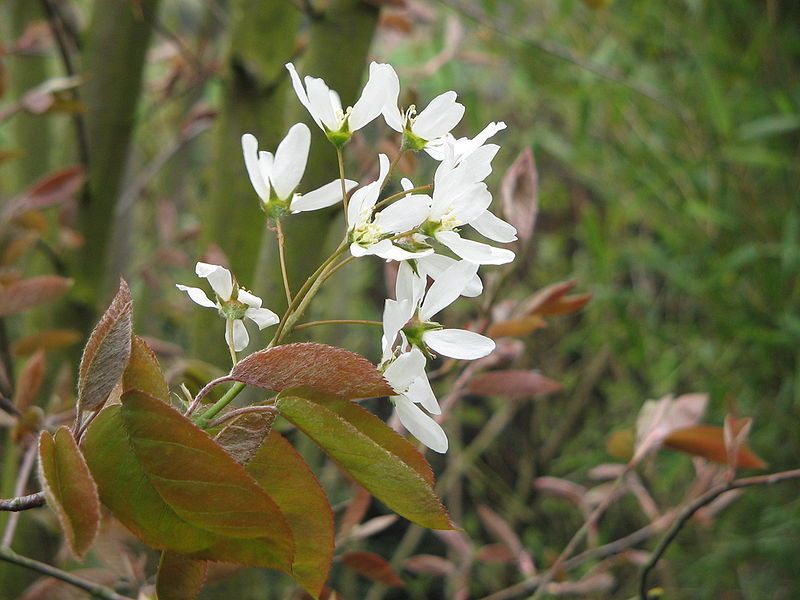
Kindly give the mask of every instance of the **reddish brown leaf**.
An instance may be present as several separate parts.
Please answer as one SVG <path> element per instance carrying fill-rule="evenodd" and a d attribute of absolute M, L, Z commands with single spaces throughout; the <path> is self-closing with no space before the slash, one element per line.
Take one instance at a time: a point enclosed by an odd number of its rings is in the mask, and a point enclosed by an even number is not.
<path fill-rule="evenodd" d="M 469 390 L 473 394 L 485 396 L 501 396 L 512 400 L 516 400 L 547 395 L 562 389 L 561 384 L 534 371 L 524 370 L 503 370 L 501 371 L 492 371 L 479 374 L 470 381 Z"/>
<path fill-rule="evenodd" d="M 241 360 L 231 372 L 231 379 L 273 391 L 281 391 L 288 388 L 303 387 L 349 399 L 369 398 L 391 395 L 395 393 L 374 365 L 362 356 L 344 349 L 316 343 L 294 343 L 256 352 Z"/>
<path fill-rule="evenodd" d="M 265 491 L 270 494 L 285 516 L 295 541 L 294 553 L 291 572 L 296 581 L 312 594 L 319 596 L 328 575 L 334 552 L 334 528 L 333 515 L 325 493 L 305 461 L 289 442 L 273 429 L 265 442 L 247 465 L 246 470 Z"/>
<path fill-rule="evenodd" d="M 523 317 L 509 319 L 492 323 L 488 329 L 487 334 L 491 338 L 496 339 L 506 337 L 523 337 L 540 329 L 546 327 L 546 321 L 541 317 L 537 315 L 531 315 Z"/>
<path fill-rule="evenodd" d="M 38 580 L 28 587 L 16 600 L 84 600 L 88 595 L 71 584 L 52 577 L 45 577 Z M 73 575 L 101 585 L 111 586 L 117 581 L 118 577 L 115 573 L 107 569 L 93 568 L 95 569 L 81 569 L 69 571 Z"/>
<path fill-rule="evenodd" d="M 248 463 L 258 451 L 265 439 L 269 434 L 275 418 L 275 412 L 252 412 L 244 413 L 240 416 L 227 421 L 224 427 L 217 435 L 215 439 L 237 463 L 244 465 Z"/>
<path fill-rule="evenodd" d="M 675 430 L 664 439 L 664 446 L 676 450 L 704 458 L 722 464 L 728 464 L 727 450 L 725 444 L 723 428 L 709 425 L 701 425 Z M 743 444 L 739 450 L 735 466 L 739 468 L 748 468 L 761 469 L 767 467 L 766 463 L 753 452 L 747 444 Z"/>
<path fill-rule="evenodd" d="M 42 432 L 39 439 L 39 479 L 45 493 L 48 505 L 56 513 L 71 551 L 79 558 L 83 557 L 91 545 L 97 533 L 100 522 L 100 506 L 97 488 L 81 453 L 68 427 L 62 426 L 56 432 L 54 437 L 47 431 Z"/>
<path fill-rule="evenodd" d="M 485 505 L 479 505 L 477 509 L 479 517 L 489 532 L 499 541 L 506 545 L 511 551 L 521 571 L 524 575 L 532 575 L 536 572 L 531 556 L 525 551 L 519 538 L 511 526 L 498 514 Z"/>
<path fill-rule="evenodd" d="M 527 147 L 510 167 L 503 178 L 500 188 L 504 216 L 517 230 L 517 234 L 522 247 L 526 247 L 533 235 L 538 212 L 538 176 L 533 153 L 530 147 Z"/>
<path fill-rule="evenodd" d="M 39 332 L 17 340 L 12 346 L 12 351 L 15 356 L 27 356 L 39 350 L 56 350 L 73 345 L 81 339 L 81 335 L 79 331 L 70 329 L 53 329 Z"/>
<path fill-rule="evenodd" d="M 587 491 L 585 487 L 565 479 L 549 476 L 537 477 L 534 483 L 534 487 L 538 492 L 567 500 L 580 508 L 584 506 L 584 497 Z"/>
<path fill-rule="evenodd" d="M 347 566 L 368 579 L 393 587 L 405 587 L 405 583 L 398 575 L 387 561 L 378 555 L 370 552 L 359 552 L 347 552 L 341 556 L 341 561 Z"/>
<path fill-rule="evenodd" d="M 208 570 L 208 565 L 207 561 L 196 560 L 186 556 L 165 550 L 161 555 L 156 580 L 156 592 L 158 600 L 194 600 L 204 584 Z"/>
<path fill-rule="evenodd" d="M 38 181 L 29 189 L 9 202 L 3 210 L 3 219 L 10 219 L 16 217 L 25 212 L 44 209 L 71 199 L 82 187 L 86 180 L 85 168 L 81 165 L 74 165 L 49 174 Z"/>
<path fill-rule="evenodd" d="M 585 306 L 592 297 L 592 294 L 582 294 L 567 296 L 566 294 L 577 285 L 577 281 L 571 280 L 550 285 L 542 289 L 523 304 L 522 309 L 523 314 L 528 315 L 553 316 L 567 314 L 576 312 Z"/>
<path fill-rule="evenodd" d="M 448 576 L 456 572 L 456 566 L 448 560 L 438 556 L 426 554 L 423 554 L 410 557 L 404 561 L 404 568 L 414 573 L 425 574 L 437 576 Z"/>
<path fill-rule="evenodd" d="M 23 413 L 31 406 L 38 395 L 43 381 L 46 365 L 45 353 L 40 349 L 26 364 L 20 376 L 16 386 L 13 401 L 18 410 Z"/>
<path fill-rule="evenodd" d="M 132 318 L 132 300 L 127 283 L 121 279 L 118 292 L 92 332 L 85 347 L 79 368 L 78 391 L 78 402 L 79 410 L 95 410 L 101 408 L 111 392 L 122 377 L 131 354 Z"/>
<path fill-rule="evenodd" d="M 68 291 L 74 282 L 70 279 L 58 276 L 46 275 L 16 281 L 0 289 L 0 317 L 18 313 L 26 311 L 38 305 L 52 301 L 56 299 Z"/>

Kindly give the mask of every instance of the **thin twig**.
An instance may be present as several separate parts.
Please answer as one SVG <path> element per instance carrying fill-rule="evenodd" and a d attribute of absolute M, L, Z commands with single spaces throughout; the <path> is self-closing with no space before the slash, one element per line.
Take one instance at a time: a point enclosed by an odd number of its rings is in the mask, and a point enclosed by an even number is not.
<path fill-rule="evenodd" d="M 216 386 L 231 380 L 229 375 L 226 375 L 212 380 L 205 385 L 198 393 L 186 411 L 185 416 L 190 416 L 199 406 L 203 398 Z"/>
<path fill-rule="evenodd" d="M 43 492 L 38 492 L 30 495 L 16 497 L 9 499 L 0 499 L 0 511 L 15 512 L 19 512 L 43 506 L 46 502 L 45 497 Z"/>
<path fill-rule="evenodd" d="M 31 443 L 24 456 L 18 473 L 15 485 L 14 493 L 15 499 L 23 496 L 34 465 L 36 460 L 38 447 L 36 443 Z M 0 548 L 10 548 L 13 541 L 13 539 L 20 516 L 19 511 L 14 511 L 9 518 L 0 543 Z"/>
<path fill-rule="evenodd" d="M 60 580 L 90 593 L 93 597 L 105 600 L 132 600 L 129 598 L 119 594 L 109 588 L 96 583 L 76 576 L 52 566 L 17 554 L 8 548 L 0 548 L 0 560 L 20 566 Z"/>
<path fill-rule="evenodd" d="M 705 493 L 686 506 L 679 514 L 673 524 L 659 543 L 647 562 L 642 568 L 640 576 L 639 595 L 641 600 L 648 600 L 647 580 L 649 575 L 672 542 L 686 523 L 698 510 L 714 501 L 718 497 L 727 492 L 736 489 L 761 485 L 771 485 L 786 481 L 800 479 L 800 468 L 766 475 L 738 479 L 715 487 Z"/>
<path fill-rule="evenodd" d="M 351 324 L 370 325 L 382 327 L 382 321 L 351 319 L 331 319 L 329 320 L 322 320 L 312 321 L 300 324 L 294 326 L 293 330 L 297 331 L 323 325 Z"/>
<path fill-rule="evenodd" d="M 275 227 L 277 238 L 279 254 L 279 259 L 284 289 L 288 306 L 290 306 L 292 302 L 292 297 L 289 284 L 285 256 L 285 238 L 280 219 L 275 219 Z"/>
<path fill-rule="evenodd" d="M 67 44 L 68 36 L 75 42 L 74 32 L 69 32 L 67 22 L 61 12 L 57 2 L 53 0 L 41 0 L 42 7 L 48 18 L 48 24 L 53 36 L 56 41 L 65 71 L 68 77 L 74 77 L 78 72 L 74 63 L 70 49 Z M 89 147 L 87 131 L 82 111 L 76 111 L 72 117 L 75 130 L 80 160 L 83 165 L 88 166 L 89 162 Z M 69 91 L 72 101 L 80 103 L 80 95 L 77 88 L 73 88 Z"/>

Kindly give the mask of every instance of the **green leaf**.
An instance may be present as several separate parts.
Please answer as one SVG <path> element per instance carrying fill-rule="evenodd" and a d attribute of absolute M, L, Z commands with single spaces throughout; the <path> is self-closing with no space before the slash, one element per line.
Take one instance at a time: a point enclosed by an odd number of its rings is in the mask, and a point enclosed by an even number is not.
<path fill-rule="evenodd" d="M 158 361 L 153 351 L 140 336 L 133 336 L 129 361 L 123 375 L 123 392 L 131 390 L 138 390 L 146 393 L 167 403 L 169 402 L 169 390 Z"/>
<path fill-rule="evenodd" d="M 84 454 L 98 484 L 101 499 L 125 525 L 146 543 L 158 549 L 175 551 L 198 559 L 217 560 L 291 571 L 294 546 L 291 530 L 277 505 L 243 468 L 204 432 L 165 402 L 138 391 L 130 391 L 122 394 L 121 405 L 112 405 L 103 409 L 89 428 L 83 443 Z"/>
<path fill-rule="evenodd" d="M 253 353 L 237 363 L 231 372 L 230 379 L 266 389 L 280 392 L 285 389 L 302 387 L 351 399 L 389 396 L 395 393 L 374 365 L 364 357 L 345 349 L 316 343 L 296 343 L 279 346 Z"/>
<path fill-rule="evenodd" d="M 95 410 L 101 407 L 123 375 L 131 352 L 132 320 L 132 301 L 128 285 L 124 280 L 120 280 L 120 285 L 117 293 L 91 334 L 84 350 L 79 369 L 78 390 L 78 410 Z"/>
<path fill-rule="evenodd" d="M 199 561 L 174 552 L 164 551 L 161 556 L 156 579 L 156 593 L 158 600 L 193 600 L 199 593 L 205 581 L 208 569 L 207 561 Z"/>
<path fill-rule="evenodd" d="M 277 404 L 281 414 L 305 433 L 350 475 L 371 493 L 400 515 L 422 526 L 434 529 L 453 529 L 447 513 L 433 489 L 433 478 L 428 463 L 411 444 L 376 417 L 356 404 L 343 399 L 307 390 L 291 390 L 279 395 Z"/>
<path fill-rule="evenodd" d="M 39 440 L 39 468 L 38 473 L 48 504 L 56 514 L 63 530 L 70 549 L 77 558 L 82 558 L 88 550 L 95 538 L 98 531 L 100 520 L 100 509 L 97 488 L 81 453 L 68 427 L 62 426 L 56 432 L 54 438 L 48 431 L 42 431 Z"/>
<path fill-rule="evenodd" d="M 333 515 L 325 493 L 304 460 L 289 442 L 273 429 L 263 445 L 247 465 L 246 469 L 277 503 L 286 517 L 295 539 L 295 553 L 292 569 L 295 580 L 316 598 L 320 595 L 328 574 L 334 551 L 334 526 Z"/>

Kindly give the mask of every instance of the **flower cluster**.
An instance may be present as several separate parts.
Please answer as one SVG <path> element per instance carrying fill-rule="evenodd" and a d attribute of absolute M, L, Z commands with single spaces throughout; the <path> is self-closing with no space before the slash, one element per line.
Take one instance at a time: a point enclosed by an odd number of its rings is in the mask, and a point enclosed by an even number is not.
<path fill-rule="evenodd" d="M 515 259 L 513 251 L 490 244 L 516 241 L 516 228 L 489 212 L 492 196 L 485 183 L 500 146 L 486 142 L 506 125 L 492 122 L 474 138 L 455 138 L 451 133 L 466 111 L 452 90 L 435 97 L 419 114 L 413 105 L 404 110 L 399 107 L 400 85 L 398 76 L 389 64 L 371 63 L 368 80 L 355 104 L 344 109 L 339 95 L 321 79 L 307 76 L 302 81 L 293 64 L 286 64 L 297 97 L 339 154 L 355 132 L 382 115 L 387 125 L 402 135 L 400 152 L 425 151 L 437 164 L 432 184 L 417 186 L 407 178 L 400 181 L 401 190 L 380 200 L 393 168 L 387 155 L 378 155 L 379 177 L 350 193 L 359 184 L 341 177 L 317 189 L 299 192 L 310 149 L 310 131 L 303 123 L 292 126 L 274 154 L 259 150 L 257 138 L 247 133 L 241 138 L 246 170 L 268 218 L 278 220 L 288 214 L 321 209 L 343 202 L 347 227 L 345 244 L 353 258 L 371 255 L 399 263 L 394 299 L 386 299 L 383 314 L 382 359 L 379 367 L 396 394 L 390 398 L 403 425 L 419 440 L 436 452 L 445 452 L 448 445 L 446 434 L 432 416 L 442 413 L 426 374 L 426 363 L 437 355 L 469 361 L 486 356 L 494 350 L 494 341 L 471 330 L 445 328 L 433 318 L 461 296 L 476 297 L 483 291 L 478 271 L 480 265 L 503 265 Z M 178 285 L 198 304 L 217 308 L 231 325 L 228 343 L 237 351 L 246 347 L 248 338 L 241 319 L 250 318 L 261 328 L 279 322 L 276 315 L 261 307 L 261 300 L 232 283 L 229 271 L 198 262 L 197 274 L 209 279 L 218 299 L 212 303 L 201 290 Z M 476 241 L 461 236 L 467 225 L 490 242 Z"/>

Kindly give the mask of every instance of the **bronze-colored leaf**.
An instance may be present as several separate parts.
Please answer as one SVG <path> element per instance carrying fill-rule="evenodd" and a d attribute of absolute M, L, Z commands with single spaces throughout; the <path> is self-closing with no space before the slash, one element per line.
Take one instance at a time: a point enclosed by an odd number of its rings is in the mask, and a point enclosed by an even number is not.
<path fill-rule="evenodd" d="M 405 587 L 405 583 L 386 560 L 378 555 L 370 552 L 358 551 L 345 553 L 341 557 L 342 563 L 368 579 L 381 583 L 388 586 L 401 588 Z"/>
<path fill-rule="evenodd" d="M 184 555 L 168 551 L 163 551 L 159 563 L 156 579 L 156 592 L 158 600 L 194 600 L 199 593 L 205 581 L 208 570 L 208 565 L 207 561 L 196 560 Z"/>
<path fill-rule="evenodd" d="M 79 331 L 71 329 L 52 329 L 35 333 L 20 339 L 12 344 L 12 353 L 16 356 L 26 356 L 31 354 L 40 349 L 47 350 L 56 350 L 70 346 L 80 341 L 81 335 Z"/>
<path fill-rule="evenodd" d="M 290 388 L 303 387 L 349 399 L 369 398 L 391 395 L 395 393 L 374 365 L 364 357 L 345 349 L 316 343 L 293 343 L 256 352 L 239 361 L 231 372 L 231 379 L 277 392 Z"/>
<path fill-rule="evenodd" d="M 278 505 L 286 518 L 295 541 L 295 552 L 292 564 L 292 575 L 299 584 L 315 597 L 319 597 L 329 571 L 334 551 L 334 528 L 333 515 L 325 493 L 305 461 L 289 442 L 274 429 L 246 467 L 247 471 Z"/>
<path fill-rule="evenodd" d="M 487 331 L 487 335 L 493 339 L 508 337 L 523 337 L 545 327 L 546 323 L 544 319 L 536 314 L 499 321 L 491 324 Z"/>
<path fill-rule="evenodd" d="M 527 147 L 509 168 L 502 180 L 500 190 L 504 217 L 517 229 L 517 235 L 523 248 L 527 246 L 533 235 L 538 213 L 538 176 L 533 153 L 531 148 Z"/>
<path fill-rule="evenodd" d="M 86 180 L 85 168 L 81 165 L 74 165 L 49 174 L 36 182 L 31 188 L 9 201 L 2 212 L 2 220 L 9 220 L 16 217 L 25 212 L 44 209 L 71 199 L 82 187 Z"/>
<path fill-rule="evenodd" d="M 275 418 L 275 412 L 266 411 L 264 412 L 251 412 L 245 413 L 228 421 L 220 432 L 215 436 L 215 441 L 222 446 L 237 463 L 245 465 L 250 461 L 257 452 L 270 432 Z"/>
<path fill-rule="evenodd" d="M 725 444 L 723 427 L 700 425 L 676 430 L 671 432 L 664 440 L 663 445 L 668 448 L 684 452 L 695 456 L 699 456 L 721 464 L 728 464 L 728 452 Z M 742 468 L 764 469 L 767 464 L 751 450 L 747 444 L 742 444 L 739 448 L 735 467 Z"/>
<path fill-rule="evenodd" d="M 85 555 L 96 536 L 100 522 L 100 509 L 97 488 L 81 453 L 68 427 L 62 426 L 56 432 L 54 437 L 47 431 L 42 432 L 39 439 L 39 476 L 48 504 L 56 514 L 60 523 L 71 551 L 80 559 Z"/>
<path fill-rule="evenodd" d="M 130 358 L 122 376 L 122 391 L 137 390 L 148 394 L 165 402 L 169 403 L 169 389 L 155 354 L 141 336 L 134 335 L 131 344 Z"/>
<path fill-rule="evenodd" d="M 46 360 L 44 351 L 40 350 L 28 360 L 16 384 L 13 402 L 20 413 L 24 413 L 31 406 L 38 395 L 42 385 L 46 366 Z"/>
<path fill-rule="evenodd" d="M 521 308 L 522 313 L 526 315 L 553 316 L 573 313 L 578 311 L 586 305 L 592 298 L 592 294 L 588 293 L 566 296 L 577 284 L 575 280 L 550 285 L 539 291 L 523 304 Z"/>
<path fill-rule="evenodd" d="M 562 389 L 562 385 L 558 382 L 546 377 L 535 371 L 529 370 L 502 370 L 485 372 L 474 377 L 469 384 L 469 391 L 474 394 L 485 396 L 499 396 L 514 400 L 547 395 Z"/>
<path fill-rule="evenodd" d="M 0 288 L 0 317 L 23 312 L 41 304 L 53 301 L 68 291 L 74 282 L 70 279 L 58 276 L 46 275 L 20 280 Z"/>
<path fill-rule="evenodd" d="M 281 415 L 293 423 L 316 443 L 351 476 L 374 496 L 400 515 L 422 526 L 434 529 L 453 529 L 453 524 L 433 489 L 429 465 L 410 443 L 376 417 L 353 402 L 307 390 L 289 390 L 278 397 L 278 405 Z"/>
<path fill-rule="evenodd" d="M 120 380 L 126 368 L 131 352 L 132 322 L 132 300 L 127 283 L 121 279 L 118 292 L 92 332 L 85 347 L 79 368 L 78 391 L 78 410 L 96 410 L 102 407 L 111 392 Z"/>

